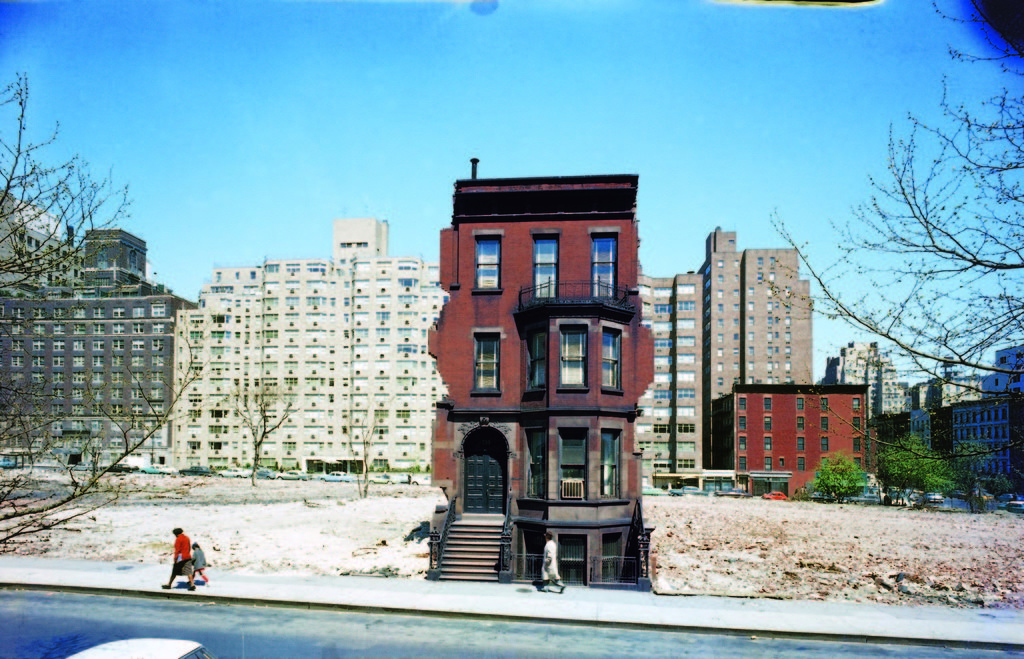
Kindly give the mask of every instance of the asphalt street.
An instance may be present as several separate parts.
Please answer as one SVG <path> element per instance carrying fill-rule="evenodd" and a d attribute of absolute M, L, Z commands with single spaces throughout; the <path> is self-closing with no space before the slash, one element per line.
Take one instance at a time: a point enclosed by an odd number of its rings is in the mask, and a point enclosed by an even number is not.
<path fill-rule="evenodd" d="M 1024 656 L 1018 653 L 882 644 L 850 643 L 721 634 L 668 632 L 606 628 L 600 626 L 509 622 L 259 607 L 46 592 L 0 591 L 0 617 L 4 622 L 4 632 L 0 638 L 0 657 L 7 659 L 60 659 L 93 645 L 117 639 L 149 636 L 187 638 L 203 643 L 221 659 L 381 657 L 628 657 L 865 657 L 969 657 Z"/>

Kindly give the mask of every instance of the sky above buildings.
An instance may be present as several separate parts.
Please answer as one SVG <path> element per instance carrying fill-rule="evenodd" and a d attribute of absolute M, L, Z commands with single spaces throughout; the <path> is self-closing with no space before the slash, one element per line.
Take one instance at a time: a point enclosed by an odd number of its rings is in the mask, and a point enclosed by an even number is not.
<path fill-rule="evenodd" d="M 869 175 L 883 175 L 890 128 L 904 134 L 909 114 L 936 121 L 944 90 L 954 102 L 987 99 L 1004 83 L 994 65 L 955 63 L 949 47 L 978 52 L 985 48 L 976 29 L 941 17 L 926 0 L 897 0 L 837 7 L 700 0 L 296 1 L 229 3 L 191 2 L 52 2 L 0 2 L 0 70 L 4 84 L 25 72 L 31 85 L 30 129 L 41 138 L 59 121 L 62 131 L 53 158 L 79 153 L 101 174 L 130 186 L 133 210 L 125 228 L 146 239 L 155 278 L 192 300 L 216 266 L 252 265 L 266 258 L 329 257 L 333 218 L 373 216 L 390 221 L 390 254 L 438 259 L 438 231 L 450 223 L 452 183 L 470 175 L 470 157 L 480 158 L 480 177 L 638 173 L 641 261 L 646 274 L 663 277 L 701 267 L 705 236 L 717 226 L 738 232 L 739 248 L 786 247 L 770 221 L 776 213 L 822 265 L 834 258 L 838 237 L 829 224 L 849 220 L 852 207 L 870 198 Z M 856 335 L 816 318 L 814 372 L 821 376 L 825 358 Z M 956 16 L 967 0 L 945 0 L 939 4 Z M 11 134 L 9 115 L 2 115 L 0 132 Z"/>

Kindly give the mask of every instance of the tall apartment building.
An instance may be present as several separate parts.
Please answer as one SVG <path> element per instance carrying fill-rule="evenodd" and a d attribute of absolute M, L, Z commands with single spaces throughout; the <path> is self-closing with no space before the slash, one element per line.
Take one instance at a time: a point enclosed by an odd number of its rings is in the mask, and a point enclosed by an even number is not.
<path fill-rule="evenodd" d="M 711 401 L 731 393 L 734 384 L 810 384 L 812 375 L 812 324 L 809 301 L 809 281 L 799 278 L 798 257 L 794 249 L 737 249 L 736 234 L 716 228 L 706 239 L 706 257 L 700 270 L 669 279 L 648 277 L 641 280 L 645 323 L 649 323 L 655 339 L 655 381 L 641 401 L 643 414 L 637 428 L 640 445 L 644 450 L 645 472 L 656 487 L 692 485 L 715 488 L 731 484 L 735 480 L 732 466 L 715 467 L 711 450 Z"/>
<path fill-rule="evenodd" d="M 201 372 L 184 396 L 187 417 L 178 420 L 175 462 L 181 466 L 200 464 L 216 467 L 253 464 L 253 438 L 242 417 L 246 410 L 236 401 L 245 390 L 270 403 L 270 418 L 288 417 L 261 447 L 260 464 L 317 471 L 361 471 L 364 454 L 373 469 L 428 469 L 430 462 L 430 432 L 434 402 L 443 392 L 431 357 L 426 352 L 427 333 L 443 304 L 436 265 L 412 257 L 387 257 L 388 224 L 374 219 L 335 220 L 332 259 L 275 259 L 250 267 L 214 269 L 211 282 L 200 293 L 200 308 L 184 312 L 179 320 L 179 372 L 187 373 L 189 363 Z"/>
<path fill-rule="evenodd" d="M 826 385 L 843 384 L 867 384 L 870 403 L 867 410 L 871 416 L 900 413 L 906 411 L 908 387 L 905 383 L 898 382 L 895 368 L 890 357 L 879 350 L 878 342 L 851 342 L 845 347 L 841 348 L 839 356 L 827 358 L 826 373 L 821 383 Z"/>
<path fill-rule="evenodd" d="M 151 427 L 170 414 L 174 396 L 173 358 L 176 312 L 196 306 L 145 278 L 145 242 L 129 233 L 120 230 L 87 232 L 84 242 L 84 259 L 78 259 L 72 285 L 36 287 L 26 294 L 27 281 L 17 284 L 18 297 L 0 297 L 0 369 L 6 414 L 0 425 L 0 449 L 11 455 L 39 454 L 40 447 L 49 446 L 48 457 L 70 464 L 85 462 L 107 465 L 119 456 L 126 440 L 131 444 L 142 442 Z M 172 424 L 165 424 L 140 446 L 139 458 L 159 465 L 171 462 Z M 136 257 L 128 267 L 130 254 Z"/>

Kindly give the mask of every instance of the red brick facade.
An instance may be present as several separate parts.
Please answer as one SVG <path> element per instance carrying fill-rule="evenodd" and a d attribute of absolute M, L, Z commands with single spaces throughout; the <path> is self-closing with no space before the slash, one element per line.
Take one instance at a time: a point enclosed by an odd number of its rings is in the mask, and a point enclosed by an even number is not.
<path fill-rule="evenodd" d="M 870 449 L 866 426 L 867 385 L 735 385 L 732 394 L 713 401 L 713 449 L 719 457 L 732 456 L 729 460 L 736 470 L 737 485 L 757 495 L 770 491 L 781 491 L 789 495 L 813 481 L 822 458 L 839 453 L 852 457 L 861 467 L 868 467 L 866 458 Z"/>
<path fill-rule="evenodd" d="M 454 498 L 457 514 L 512 514 L 516 555 L 539 554 L 545 530 L 553 531 L 563 546 L 582 551 L 590 562 L 615 551 L 618 558 L 629 552 L 632 515 L 641 494 L 639 454 L 634 452 L 635 405 L 653 377 L 653 344 L 649 331 L 640 325 L 641 308 L 637 287 L 636 175 L 461 180 L 455 183 L 453 224 L 441 232 L 440 279 L 450 296 L 430 337 L 430 349 L 449 394 L 438 406 L 433 441 L 433 482 Z"/>

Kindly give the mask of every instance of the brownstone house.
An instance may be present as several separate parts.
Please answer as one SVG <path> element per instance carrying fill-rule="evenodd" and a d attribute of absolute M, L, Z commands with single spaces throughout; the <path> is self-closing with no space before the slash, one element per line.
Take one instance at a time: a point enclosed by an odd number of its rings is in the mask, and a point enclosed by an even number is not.
<path fill-rule="evenodd" d="M 561 573 L 567 584 L 649 587 L 647 552 L 650 529 L 643 528 L 640 459 L 633 440 L 637 403 L 653 376 L 653 343 L 649 330 L 642 326 L 638 288 L 637 175 L 619 175 L 498 179 L 479 179 L 475 177 L 455 182 L 452 225 L 440 233 L 440 281 L 450 296 L 430 337 L 430 348 L 449 394 L 437 404 L 433 441 L 433 482 L 444 490 L 450 504 L 434 517 L 430 578 L 510 581 L 539 579 L 545 532 L 552 531 L 559 546 Z"/>

